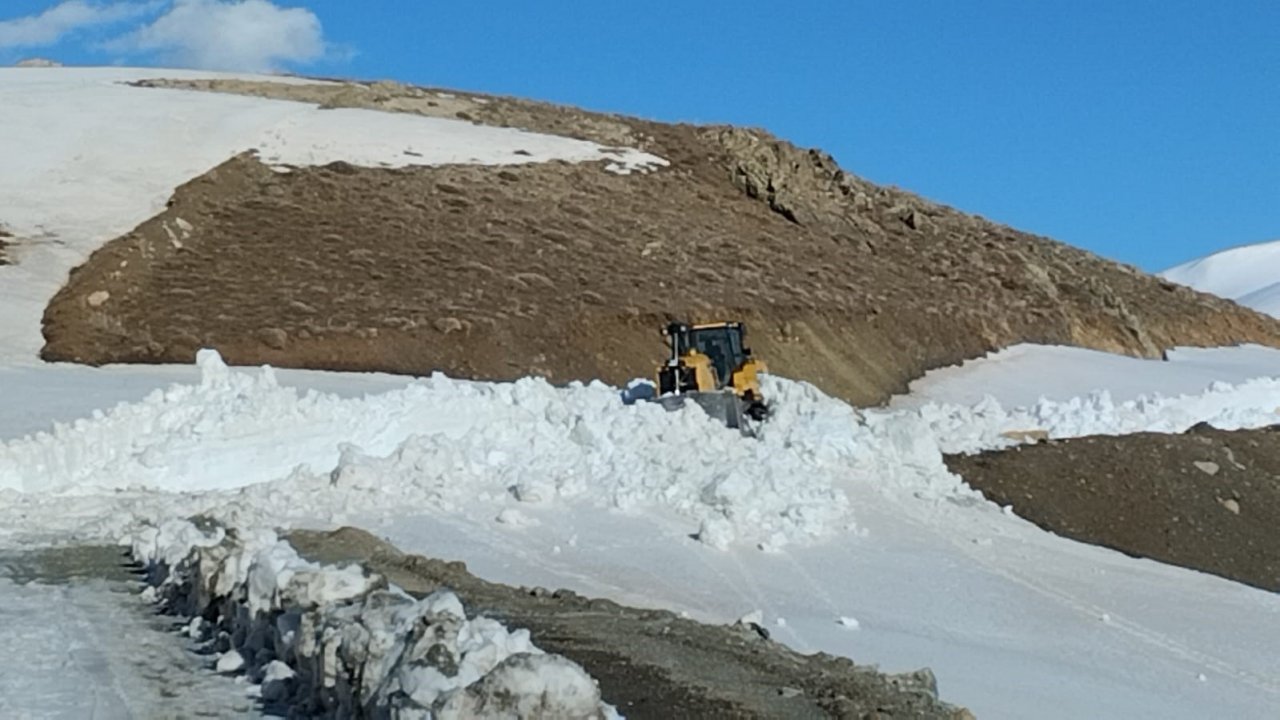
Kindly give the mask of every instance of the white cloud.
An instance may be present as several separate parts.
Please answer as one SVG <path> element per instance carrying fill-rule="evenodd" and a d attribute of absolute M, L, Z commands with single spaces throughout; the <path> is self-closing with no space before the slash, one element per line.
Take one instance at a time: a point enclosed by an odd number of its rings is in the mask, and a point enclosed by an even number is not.
<path fill-rule="evenodd" d="M 0 21 L 0 49 L 28 48 L 53 45 L 69 34 L 80 30 L 111 25 L 149 14 L 161 6 L 163 2 L 126 2 L 92 3 L 82 0 L 68 0 L 37 14 L 4 21 Z"/>
<path fill-rule="evenodd" d="M 304 8 L 282 8 L 267 0 L 175 0 L 169 9 L 150 23 L 108 43 L 106 47 L 117 52 L 156 54 L 165 62 L 192 68 L 239 71 L 267 71 L 280 69 L 283 65 L 308 63 L 321 59 L 327 52 L 321 22 L 313 12 Z"/>

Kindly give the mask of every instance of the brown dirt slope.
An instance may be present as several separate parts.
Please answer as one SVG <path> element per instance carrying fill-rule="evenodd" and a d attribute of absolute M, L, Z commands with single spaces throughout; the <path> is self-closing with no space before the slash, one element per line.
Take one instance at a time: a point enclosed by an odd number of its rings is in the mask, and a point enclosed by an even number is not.
<path fill-rule="evenodd" d="M 669 318 L 747 320 L 753 346 L 776 370 L 859 404 L 879 403 L 925 371 L 1019 342 L 1062 343 L 1150 357 L 1173 345 L 1280 344 L 1280 322 L 1042 237 L 1033 236 L 846 174 L 824 153 L 797 148 L 757 130 L 664 124 L 520 100 L 441 92 L 390 84 L 304 85 L 203 81 L 153 83 L 466 119 L 638 147 L 671 160 L 671 168 L 626 178 L 603 172 L 602 163 L 387 170 L 338 165 L 277 174 L 245 155 L 179 188 L 166 212 L 104 247 L 76 271 L 45 312 L 45 358 L 81 362 L 190 362 L 199 346 L 215 346 L 233 363 L 424 373 L 436 369 L 458 376 L 498 380 L 539 373 L 555 381 L 601 378 L 615 383 L 650 372 L 663 353 L 657 328 Z"/>
<path fill-rule="evenodd" d="M 1280 428 L 1224 432 L 1201 425 L 1182 435 L 1152 433 L 1115 437 L 1090 437 L 1052 442 L 972 456 L 949 456 L 948 466 L 987 497 L 1051 532 L 1134 555 L 1207 572 L 1271 591 L 1280 591 L 1280 432 Z"/>
<path fill-rule="evenodd" d="M 630 608 L 605 600 L 583 598 L 571 592 L 520 589 L 483 581 L 469 574 L 463 564 L 401 554 L 390 545 L 361 530 L 347 528 L 331 533 L 295 531 L 287 538 L 307 559 L 331 563 L 358 562 L 418 597 L 445 586 L 457 593 L 469 610 L 530 631 L 536 645 L 576 661 L 599 681 L 604 698 L 628 718 L 873 718 L 962 720 L 973 715 L 938 700 L 934 676 L 927 670 L 890 676 L 841 658 L 820 654 L 803 656 L 765 638 L 754 628 L 703 625 L 668 612 Z"/>

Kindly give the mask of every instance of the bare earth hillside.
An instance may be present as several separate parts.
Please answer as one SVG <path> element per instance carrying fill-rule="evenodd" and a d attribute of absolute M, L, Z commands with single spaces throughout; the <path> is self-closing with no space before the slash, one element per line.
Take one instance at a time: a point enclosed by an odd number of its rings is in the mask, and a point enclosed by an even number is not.
<path fill-rule="evenodd" d="M 525 101 L 433 91 L 396 85 L 282 85 L 236 81 L 149 83 L 448 117 L 637 147 L 671 160 L 671 167 L 644 175 L 611 175 L 599 163 L 368 169 L 341 164 L 276 173 L 251 156 L 238 157 L 179 189 L 164 213 L 104 247 L 75 272 L 45 312 L 46 359 L 82 362 L 190 362 L 199 347 L 215 347 L 233 363 L 419 373 L 441 370 L 457 377 L 503 380 L 536 373 L 557 381 L 600 378 L 614 383 L 649 374 L 663 353 L 657 328 L 668 319 L 744 318 L 753 347 L 774 369 L 859 404 L 878 403 L 927 370 L 1020 342 L 1068 344 L 1141 356 L 1157 356 L 1170 345 L 1280 344 L 1280 324 L 1275 320 L 1044 238 L 1030 235 L 847 175 L 822 152 L 799 149 L 757 130 L 663 124 Z"/>
<path fill-rule="evenodd" d="M 1117 437 L 1097 436 L 1058 441 L 971 456 L 949 456 L 947 465 L 992 501 L 1011 506 L 1018 515 L 1050 531 L 1073 539 L 1108 547 L 1133 555 L 1207 572 L 1271 591 L 1280 591 L 1280 447 L 1280 428 L 1228 431 L 1199 426 L 1181 435 L 1146 433 Z"/>

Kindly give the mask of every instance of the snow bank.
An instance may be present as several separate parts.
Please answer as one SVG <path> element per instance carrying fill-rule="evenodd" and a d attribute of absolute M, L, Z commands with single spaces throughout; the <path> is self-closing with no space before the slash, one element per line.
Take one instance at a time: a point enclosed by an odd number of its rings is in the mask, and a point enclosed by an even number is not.
<path fill-rule="evenodd" d="M 1225 430 L 1264 427 L 1280 423 L 1280 379 L 1260 378 L 1235 385 L 1223 382 L 1214 383 L 1201 393 L 1167 397 L 1156 394 L 1117 404 L 1107 390 L 1065 401 L 1043 400 L 1029 407 L 1007 410 L 991 397 L 968 408 L 931 404 L 914 411 L 912 422 L 920 423 L 922 431 L 935 438 L 940 449 L 947 453 L 972 452 L 1008 446 L 1028 437 L 1066 438 L 1090 435 L 1122 435 L 1140 432 L 1180 433 L 1201 422 Z M 899 415 L 889 422 L 897 424 L 905 417 Z"/>
<path fill-rule="evenodd" d="M 244 674 L 260 686 L 264 700 L 307 716 L 392 716 L 406 718 L 492 718 L 511 717 L 604 718 L 618 715 L 603 703 L 596 683 L 580 666 L 561 656 L 543 654 L 525 630 L 510 631 L 499 622 L 482 617 L 468 618 L 457 595 L 442 589 L 418 601 L 378 576 L 366 576 L 359 566 L 335 567 L 308 563 L 270 530 L 203 530 L 188 521 L 173 521 L 141 529 L 128 538 L 134 557 L 148 569 L 152 584 L 148 589 L 166 612 L 189 619 L 188 633 L 220 654 L 215 667 L 221 672 Z"/>
<path fill-rule="evenodd" d="M 1168 351 L 1165 360 L 1138 358 L 1073 347 L 1020 344 L 953 366 L 932 370 L 910 384 L 910 393 L 894 397 L 890 405 L 893 409 L 918 408 L 927 404 L 974 405 L 989 395 L 1008 408 L 1032 405 L 1043 399 L 1065 401 L 1105 390 L 1117 401 L 1123 402 L 1157 394 L 1198 394 L 1215 382 L 1241 383 L 1260 378 L 1280 376 L 1280 349 L 1256 345 L 1210 348 L 1175 348 Z"/>
<path fill-rule="evenodd" d="M 941 455 L 1009 446 L 1026 439 L 1151 431 L 1180 432 L 1201 421 L 1226 429 L 1272 425 L 1280 421 L 1280 381 L 1263 378 L 1238 385 L 1218 383 L 1198 394 L 1114 402 L 1107 393 L 1008 410 L 991 398 L 971 406 L 929 404 L 916 409 L 858 411 L 804 383 L 770 377 L 765 380 L 775 413 L 756 439 L 744 438 L 692 408 L 670 414 L 654 403 L 622 404 L 617 389 L 597 383 L 556 388 L 538 378 L 498 384 L 458 381 L 437 375 L 385 394 L 350 399 L 280 387 L 271 369 L 234 373 L 210 350 L 200 354 L 201 384 L 177 385 L 131 404 L 31 437 L 0 444 L 0 488 L 14 500 L 7 514 L 59 513 L 49 527 L 75 521 L 74 531 L 98 537 L 124 532 L 138 520 L 205 513 L 232 525 L 311 520 L 339 523 L 353 515 L 487 507 L 488 516 L 516 526 L 537 524 L 519 510 L 572 502 L 631 512 L 662 506 L 687 519 L 697 538 L 717 549 L 744 542 L 770 551 L 857 527 L 849 490 L 866 486 L 889 495 L 937 500 L 974 495 L 945 465 Z M 127 497 L 131 511 L 114 511 Z"/>
<path fill-rule="evenodd" d="M 847 499 L 835 486 L 843 470 L 787 451 L 788 435 L 776 431 L 769 442 L 749 442 L 695 410 L 670 414 L 654 403 L 623 407 L 616 389 L 597 383 L 556 388 L 538 378 L 507 384 L 473 383 L 433 375 L 401 390 L 356 400 L 280 387 L 270 367 L 256 374 L 231 372 L 211 350 L 200 353 L 201 384 L 177 385 L 144 399 L 44 433 L 0 445 L 0 488 L 30 493 L 90 494 L 136 487 L 169 492 L 222 490 L 259 484 L 223 501 L 241 518 L 263 517 L 264 507 L 308 517 L 415 507 L 448 508 L 477 498 L 532 505 L 575 499 L 624 510 L 648 504 L 666 505 L 699 524 L 704 541 L 722 547 L 742 537 L 771 547 L 820 536 L 849 519 Z M 117 514 L 102 523 L 127 521 Z"/>
<path fill-rule="evenodd" d="M 971 406 L 930 403 L 916 409 L 855 411 L 843 402 L 827 397 L 810 385 L 770 377 L 766 381 L 765 395 L 776 399 L 776 414 L 763 428 L 765 442 L 800 456 L 818 467 L 843 469 L 848 479 L 868 483 L 889 494 L 933 500 L 972 497 L 976 494 L 946 468 L 942 454 L 967 453 L 1012 446 L 1028 440 L 1148 432 L 1180 433 L 1201 422 L 1223 429 L 1262 427 L 1280 423 L 1280 379 L 1261 378 L 1238 384 L 1214 383 L 1200 393 L 1166 397 L 1156 394 L 1121 403 L 1114 402 L 1107 390 L 1064 401 L 1042 400 L 1026 408 L 1005 409 L 991 396 Z"/>

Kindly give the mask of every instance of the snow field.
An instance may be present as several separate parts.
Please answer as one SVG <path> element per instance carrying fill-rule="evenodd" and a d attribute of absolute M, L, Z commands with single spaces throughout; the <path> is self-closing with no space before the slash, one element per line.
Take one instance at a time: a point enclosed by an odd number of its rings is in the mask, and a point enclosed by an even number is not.
<path fill-rule="evenodd" d="M 1280 241 L 1271 241 L 1227 249 L 1164 271 L 1160 275 L 1168 280 L 1191 287 L 1197 290 L 1233 300 L 1242 305 L 1280 317 L 1280 283 L 1277 279 L 1280 269 Z"/>
<path fill-rule="evenodd" d="M 237 77 L 204 72 L 111 68 L 57 68 L 49 69 L 0 69 L 0 104 L 6 116 L 0 137 L 0 226 L 16 236 L 8 253 L 15 264 L 0 268 L 0 356 L 7 361 L 33 362 L 43 344 L 39 322 L 44 309 L 72 268 L 82 263 L 93 251 L 162 211 L 177 187 L 242 152 L 253 150 L 266 162 L 282 169 L 340 161 L 373 168 L 453 163 L 499 165 L 550 161 L 605 162 L 602 172 L 646 172 L 667 165 L 666 160 L 628 148 L 609 148 L 580 140 L 452 120 L 366 110 L 324 110 L 310 104 L 208 92 L 132 87 L 124 83 L 150 78 Z M 275 76 L 245 77 L 274 82 L 304 82 Z"/>
<path fill-rule="evenodd" d="M 908 394 L 894 397 L 889 406 L 895 409 L 914 409 L 930 403 L 965 406 L 975 405 L 991 395 L 1005 408 L 1029 407 L 1043 399 L 1065 401 L 1106 390 L 1116 402 L 1126 402 L 1146 396 L 1198 394 L 1214 382 L 1240 383 L 1260 378 L 1280 376 L 1280 349 L 1254 345 L 1212 348 L 1177 348 L 1167 351 L 1165 360 L 1134 358 L 1075 347 L 1020 344 L 953 366 L 933 370 L 911 383 Z"/>
<path fill-rule="evenodd" d="M 510 631 L 497 621 L 480 617 L 468 619 L 459 597 L 444 589 L 417 601 L 378 576 L 366 576 L 358 566 L 323 566 L 305 561 L 272 531 L 215 528 L 205 531 L 182 519 L 140 528 L 127 539 L 135 558 L 147 567 L 152 584 L 148 590 L 167 612 L 189 618 L 188 633 L 219 651 L 218 672 L 241 673 L 260 686 L 263 701 L 298 713 L 339 717 L 392 715 L 404 718 L 472 718 L 526 716 L 539 711 L 544 717 L 587 718 L 618 717 L 600 698 L 598 687 L 580 666 L 560 656 L 542 653 L 525 630 Z"/>

